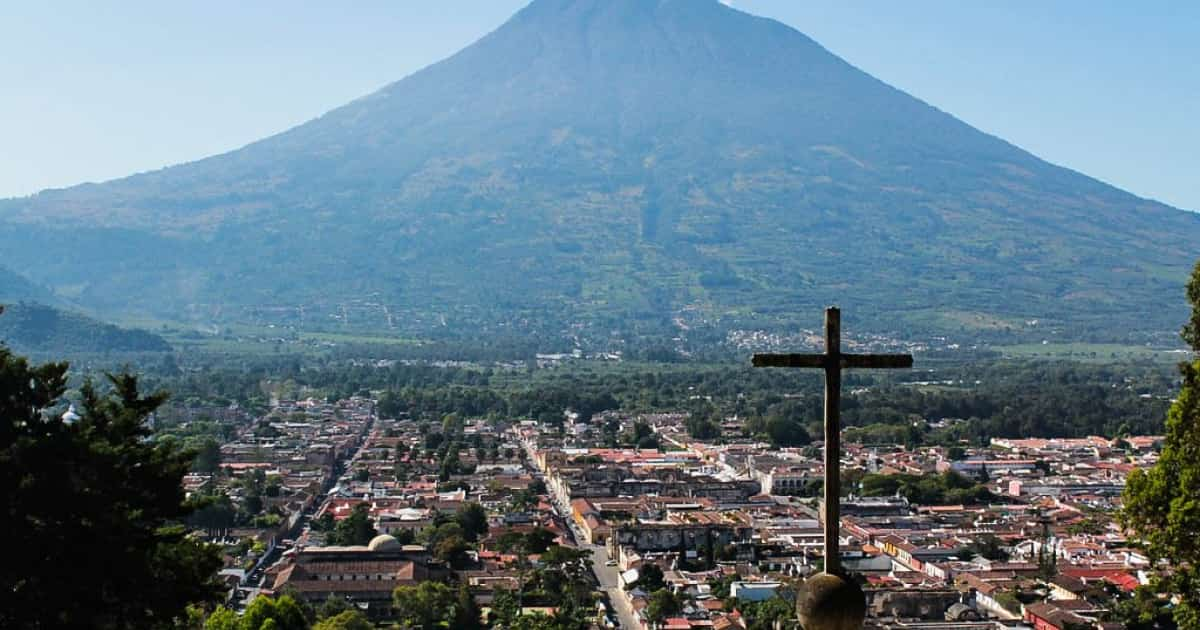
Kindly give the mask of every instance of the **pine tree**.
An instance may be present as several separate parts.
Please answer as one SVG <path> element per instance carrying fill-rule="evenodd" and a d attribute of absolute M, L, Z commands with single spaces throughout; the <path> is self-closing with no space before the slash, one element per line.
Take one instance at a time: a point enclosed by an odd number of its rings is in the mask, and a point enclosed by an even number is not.
<path fill-rule="evenodd" d="M 1124 494 L 1124 508 L 1121 513 L 1121 522 L 1142 540 L 1151 558 L 1170 560 L 1170 574 L 1159 579 L 1154 586 L 1158 590 L 1175 594 L 1180 604 L 1174 608 L 1175 621 L 1181 630 L 1200 630 L 1200 476 L 1200 359 L 1194 355 L 1191 361 L 1180 365 L 1184 385 L 1168 414 L 1164 446 L 1159 459 L 1153 468 L 1144 471 L 1136 470 L 1130 475 Z M 1192 305 L 1191 317 L 1182 334 L 1195 352 L 1200 353 L 1200 263 L 1194 270 L 1187 288 L 1187 295 Z"/>
<path fill-rule="evenodd" d="M 451 626 L 457 630 L 475 630 L 482 627 L 481 619 L 482 611 L 476 602 L 467 584 L 460 584 L 456 596 L 454 608 L 454 617 Z"/>
<path fill-rule="evenodd" d="M 78 420 L 68 423 L 59 416 L 66 388 L 68 366 L 60 362 L 33 367 L 0 345 L 0 516 L 3 520 L 5 556 L 0 565 L 0 628 L 164 628 L 186 617 L 189 603 L 214 601 L 221 593 L 215 575 L 222 563 L 217 552 L 189 537 L 182 523 L 190 514 L 182 488 L 182 478 L 192 465 L 194 454 L 171 441 L 156 441 L 145 420 L 165 399 L 165 394 L 141 395 L 135 375 L 109 376 L 110 388 L 102 393 L 89 382 L 83 388 Z"/>

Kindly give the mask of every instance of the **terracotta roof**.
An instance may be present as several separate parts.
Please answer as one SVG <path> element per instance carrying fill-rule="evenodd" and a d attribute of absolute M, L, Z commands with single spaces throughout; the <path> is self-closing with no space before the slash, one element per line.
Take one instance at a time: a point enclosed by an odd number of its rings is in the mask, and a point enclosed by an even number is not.
<path fill-rule="evenodd" d="M 1139 580 L 1132 575 L 1124 573 L 1118 573 L 1105 576 L 1105 580 L 1115 585 L 1122 590 L 1128 592 L 1134 591 L 1140 584 Z"/>
<path fill-rule="evenodd" d="M 1076 614 L 1066 610 L 1055 604 L 1049 603 L 1035 603 L 1024 606 L 1027 615 L 1035 616 L 1048 622 L 1058 628 L 1065 628 L 1070 625 L 1091 625 L 1088 620 Z"/>

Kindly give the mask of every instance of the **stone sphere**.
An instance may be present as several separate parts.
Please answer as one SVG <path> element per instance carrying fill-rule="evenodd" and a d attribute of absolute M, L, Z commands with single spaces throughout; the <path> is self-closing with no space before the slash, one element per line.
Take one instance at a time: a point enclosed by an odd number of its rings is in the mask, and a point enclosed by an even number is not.
<path fill-rule="evenodd" d="M 865 595 L 859 586 L 851 580 L 835 575 L 821 573 L 808 578 L 800 587 L 797 596 L 797 614 L 803 630 L 857 630 L 862 629 L 866 611 Z"/>

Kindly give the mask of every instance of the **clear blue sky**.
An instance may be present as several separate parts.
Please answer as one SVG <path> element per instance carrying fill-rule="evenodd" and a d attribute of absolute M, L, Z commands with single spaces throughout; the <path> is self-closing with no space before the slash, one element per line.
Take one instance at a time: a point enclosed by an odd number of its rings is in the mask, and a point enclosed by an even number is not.
<path fill-rule="evenodd" d="M 88 0 L 15 0 L 0 10 L 0 196 L 24 195 L 45 188 L 108 179 L 223 152 L 304 121 L 406 75 L 457 50 L 493 28 L 525 4 L 525 0 L 458 0 L 328 3 L 274 0 L 185 2 L 136 0 L 102 4 Z M 732 0 L 735 8 L 787 22 L 867 72 L 971 123 L 1046 158 L 1143 195 L 1181 207 L 1200 209 L 1200 3 L 1181 1 L 1076 0 L 988 2 L 929 0 L 854 2 L 843 0 Z"/>

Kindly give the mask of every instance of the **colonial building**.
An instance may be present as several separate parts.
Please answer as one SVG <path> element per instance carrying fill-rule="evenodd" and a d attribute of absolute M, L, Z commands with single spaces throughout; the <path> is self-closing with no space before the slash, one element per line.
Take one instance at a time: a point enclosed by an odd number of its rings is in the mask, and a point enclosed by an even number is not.
<path fill-rule="evenodd" d="M 286 589 L 313 604 L 319 604 L 331 596 L 342 598 L 367 606 L 368 615 L 377 616 L 386 614 L 390 607 L 393 591 L 396 587 L 442 577 L 446 569 L 431 562 L 428 551 L 424 547 L 401 545 L 394 537 L 385 534 L 375 537 L 368 546 L 320 547 L 303 549 L 293 554 L 290 562 L 277 574 L 272 590 L 278 593 Z"/>

